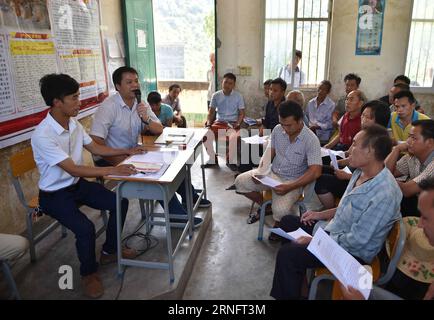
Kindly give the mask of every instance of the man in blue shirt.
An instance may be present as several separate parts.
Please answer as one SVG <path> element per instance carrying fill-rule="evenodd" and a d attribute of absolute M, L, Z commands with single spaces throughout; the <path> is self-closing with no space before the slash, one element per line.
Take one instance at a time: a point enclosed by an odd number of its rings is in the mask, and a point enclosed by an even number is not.
<path fill-rule="evenodd" d="M 239 159 L 236 159 L 238 147 L 239 130 L 245 115 L 245 107 L 243 98 L 240 93 L 234 90 L 236 82 L 236 76 L 230 72 L 224 75 L 222 86 L 222 90 L 218 91 L 212 96 L 206 126 L 213 131 L 216 141 L 218 141 L 219 135 L 224 136 L 224 141 L 228 141 L 229 146 L 226 150 L 226 163 L 235 166 Z M 208 141 L 207 150 L 210 157 L 210 162 L 206 165 L 218 165 L 218 161 L 212 145 Z"/>
<path fill-rule="evenodd" d="M 392 226 L 402 216 L 399 211 L 402 194 L 393 176 L 384 164 L 384 160 L 391 150 L 392 143 L 386 129 L 377 125 L 373 125 L 360 131 L 355 137 L 349 161 L 351 167 L 357 168 L 352 177 L 338 207 L 320 212 L 307 211 L 301 218 L 286 215 L 281 221 L 280 227 L 287 232 L 296 230 L 300 227 L 312 235 L 314 223 L 319 220 L 330 220 L 325 229 L 336 242 L 363 264 L 369 264 L 379 252 Z M 285 243 L 280 249 L 277 256 L 271 296 L 277 299 L 300 299 L 303 279 L 307 268 L 323 267 L 322 263 L 306 249 L 312 238 L 302 237 L 296 241 Z"/>

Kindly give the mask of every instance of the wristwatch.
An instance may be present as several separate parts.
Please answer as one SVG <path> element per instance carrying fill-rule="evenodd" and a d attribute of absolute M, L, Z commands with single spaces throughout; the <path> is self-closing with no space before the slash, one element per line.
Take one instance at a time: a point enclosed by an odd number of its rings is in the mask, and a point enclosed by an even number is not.
<path fill-rule="evenodd" d="M 148 119 L 148 121 L 145 121 L 143 118 L 142 121 L 144 124 L 149 126 L 152 120 L 149 116 Z"/>

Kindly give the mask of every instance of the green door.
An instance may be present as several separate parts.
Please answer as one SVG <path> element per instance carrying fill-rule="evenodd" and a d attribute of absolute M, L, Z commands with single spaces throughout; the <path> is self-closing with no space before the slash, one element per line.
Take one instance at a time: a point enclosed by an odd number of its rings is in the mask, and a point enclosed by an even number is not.
<path fill-rule="evenodd" d="M 131 67 L 135 68 L 138 72 L 142 91 L 142 96 L 146 97 L 149 92 L 157 89 L 155 50 L 152 0 L 122 0 L 123 21 L 125 45 L 126 49 L 126 64 Z"/>

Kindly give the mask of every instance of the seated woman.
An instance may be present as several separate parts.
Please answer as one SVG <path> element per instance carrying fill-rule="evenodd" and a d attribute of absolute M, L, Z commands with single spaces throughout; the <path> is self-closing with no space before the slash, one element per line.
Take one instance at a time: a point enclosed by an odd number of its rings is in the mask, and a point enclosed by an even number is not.
<path fill-rule="evenodd" d="M 351 179 L 351 175 L 343 170 L 336 170 L 330 166 L 323 166 L 323 171 L 321 176 L 317 181 L 315 187 L 315 191 L 324 207 L 326 209 L 335 208 L 335 204 L 336 198 L 341 198 L 344 193 L 350 179 Z M 384 102 L 377 100 L 367 102 L 363 105 L 362 110 L 361 123 L 362 129 L 370 126 L 376 123 L 386 128 L 389 122 L 390 116 L 390 111 L 388 107 Z M 346 167 L 349 163 L 348 158 L 337 161 L 340 167 Z M 350 154 L 352 147 L 350 147 L 349 152 Z"/>

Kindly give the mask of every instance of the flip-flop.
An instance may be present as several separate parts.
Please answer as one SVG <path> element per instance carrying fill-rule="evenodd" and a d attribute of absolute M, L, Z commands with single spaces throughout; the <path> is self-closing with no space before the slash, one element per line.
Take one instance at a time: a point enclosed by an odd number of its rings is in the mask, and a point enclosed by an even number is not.
<path fill-rule="evenodd" d="M 250 214 L 247 220 L 247 224 L 252 224 L 260 220 L 260 215 L 257 211 L 256 213 L 252 213 L 251 216 Z"/>

